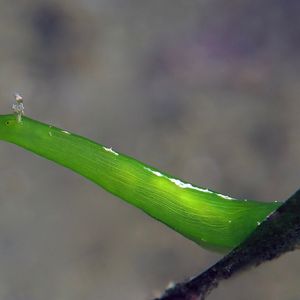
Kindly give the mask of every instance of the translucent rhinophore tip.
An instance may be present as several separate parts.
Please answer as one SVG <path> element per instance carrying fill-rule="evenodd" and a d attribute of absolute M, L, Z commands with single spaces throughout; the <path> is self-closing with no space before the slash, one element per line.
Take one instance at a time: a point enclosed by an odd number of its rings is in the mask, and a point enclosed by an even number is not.
<path fill-rule="evenodd" d="M 23 98 L 19 93 L 15 93 L 15 98 L 16 102 L 12 107 L 13 110 L 16 115 L 18 123 L 22 121 L 22 117 L 24 114 L 24 109 Z"/>

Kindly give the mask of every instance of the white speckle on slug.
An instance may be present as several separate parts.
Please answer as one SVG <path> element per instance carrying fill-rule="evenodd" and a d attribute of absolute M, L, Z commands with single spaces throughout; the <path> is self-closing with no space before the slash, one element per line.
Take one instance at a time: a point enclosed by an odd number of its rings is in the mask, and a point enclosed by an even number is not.
<path fill-rule="evenodd" d="M 147 167 L 144 167 L 144 169 L 150 172 L 159 177 L 163 177 L 164 175 L 161 173 L 157 171 L 151 169 Z"/>
<path fill-rule="evenodd" d="M 235 200 L 235 199 L 229 196 L 225 195 L 224 195 L 217 193 L 217 195 L 225 199 L 230 200 Z"/>
<path fill-rule="evenodd" d="M 61 132 L 66 134 L 71 135 L 71 133 L 65 130 L 62 130 Z"/>
<path fill-rule="evenodd" d="M 144 167 L 144 169 L 150 172 L 159 177 L 163 177 L 167 179 L 181 188 L 186 189 L 192 189 L 211 194 L 214 193 L 208 189 L 206 189 L 194 186 L 192 184 L 183 182 L 181 180 L 173 178 L 170 178 L 163 174 L 158 171 L 152 169 L 147 167 Z M 226 199 L 234 199 L 220 194 L 219 194 L 216 194 Z"/>
<path fill-rule="evenodd" d="M 110 146 L 110 148 L 104 147 L 103 148 L 104 150 L 109 152 L 117 156 L 120 155 L 118 153 L 114 151 Z"/>
<path fill-rule="evenodd" d="M 209 193 L 213 193 L 213 192 L 207 189 L 203 189 L 203 188 L 196 187 L 189 183 L 185 183 L 178 179 L 172 178 L 168 178 L 170 181 L 174 183 L 178 186 L 182 188 L 187 189 L 185 188 L 197 190 L 201 192 Z"/>
<path fill-rule="evenodd" d="M 208 189 L 206 189 L 194 186 L 192 184 L 183 182 L 181 180 L 173 178 L 170 178 L 161 173 L 160 172 L 147 167 L 144 167 L 144 169 L 150 172 L 159 177 L 163 177 L 167 179 L 181 188 L 186 189 L 191 189 L 206 193 L 211 194 L 215 193 L 214 192 Z M 215 194 L 227 200 L 235 200 L 234 198 L 224 195 L 217 193 Z M 228 222 L 231 223 L 231 221 Z"/>
<path fill-rule="evenodd" d="M 51 131 L 53 127 L 52 125 L 49 125 L 49 128 L 48 135 L 52 137 L 53 135 Z"/>

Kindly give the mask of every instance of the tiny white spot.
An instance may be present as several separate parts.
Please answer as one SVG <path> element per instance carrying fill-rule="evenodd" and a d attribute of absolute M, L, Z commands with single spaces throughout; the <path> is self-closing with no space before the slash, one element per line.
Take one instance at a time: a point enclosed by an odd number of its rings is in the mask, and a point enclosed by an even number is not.
<path fill-rule="evenodd" d="M 163 177 L 164 175 L 157 171 L 151 169 L 147 167 L 144 167 L 144 169 L 150 172 L 159 177 Z"/>
<path fill-rule="evenodd" d="M 213 193 L 213 192 L 207 189 L 205 189 L 197 187 L 194 186 L 189 183 L 185 183 L 178 179 L 172 178 L 168 178 L 170 181 L 174 183 L 178 186 L 185 189 L 185 188 L 192 189 L 207 193 Z"/>
<path fill-rule="evenodd" d="M 247 202 L 249 200 L 245 199 L 244 198 L 244 202 Z"/>
<path fill-rule="evenodd" d="M 258 227 L 261 223 L 262 222 L 257 221 L 257 222 Z"/>
<path fill-rule="evenodd" d="M 278 203 L 278 201 L 276 200 L 273 202 Z"/>
<path fill-rule="evenodd" d="M 235 200 L 235 199 L 226 195 L 223 195 L 218 193 L 217 195 L 225 199 L 230 200 Z"/>
<path fill-rule="evenodd" d="M 71 133 L 65 130 L 62 130 L 61 132 L 66 134 L 71 135 Z"/>
<path fill-rule="evenodd" d="M 52 138 L 52 132 L 49 131 L 48 133 L 50 137 L 51 136 Z"/>
<path fill-rule="evenodd" d="M 18 93 L 15 93 L 15 100 L 19 103 L 23 101 L 23 97 Z"/>
<path fill-rule="evenodd" d="M 229 220 L 228 223 L 232 223 L 232 220 Z"/>
<path fill-rule="evenodd" d="M 103 147 L 104 150 L 110 152 L 115 155 L 117 156 L 120 155 L 116 152 L 110 147 L 111 148 Z"/>
<path fill-rule="evenodd" d="M 171 281 L 170 281 L 167 286 L 166 288 L 169 289 L 173 288 L 175 286 L 175 282 Z"/>

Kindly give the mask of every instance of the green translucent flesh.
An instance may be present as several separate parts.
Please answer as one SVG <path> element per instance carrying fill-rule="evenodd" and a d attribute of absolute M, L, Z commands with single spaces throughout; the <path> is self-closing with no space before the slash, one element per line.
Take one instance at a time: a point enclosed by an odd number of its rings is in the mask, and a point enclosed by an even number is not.
<path fill-rule="evenodd" d="M 228 250 L 238 245 L 257 227 L 262 220 L 282 204 L 274 202 L 268 203 L 245 200 L 237 200 L 185 182 L 142 163 L 130 157 L 121 154 L 85 138 L 23 116 L 21 124 L 17 122 L 15 115 L 2 115 L 0 119 L 0 139 L 16 144 L 26 149 L 66 167 L 84 176 L 125 201 L 141 209 L 154 218 L 162 222 L 193 241 L 204 247 L 221 251 Z"/>

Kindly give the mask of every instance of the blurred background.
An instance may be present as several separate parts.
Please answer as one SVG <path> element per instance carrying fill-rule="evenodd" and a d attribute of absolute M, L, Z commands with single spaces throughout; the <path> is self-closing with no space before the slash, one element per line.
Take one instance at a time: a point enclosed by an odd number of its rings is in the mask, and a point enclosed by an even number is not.
<path fill-rule="evenodd" d="M 299 116 L 300 72 L 300 2 L 295 0 L 286 1 L 164 0 L 139 0 L 13 1 L 1 0 L 0 5 L 0 113 L 10 113 L 14 91 L 23 94 L 27 115 L 83 135 L 193 183 L 236 197 L 267 201 L 284 200 L 299 188 L 300 162 Z M 148 300 L 159 294 L 170 281 L 179 281 L 203 271 L 223 256 L 205 250 L 72 172 L 6 143 L 1 143 L 0 152 L 0 300 L 94 300 L 99 299 Z M 222 283 L 208 299 L 299 299 L 300 253 L 296 251 Z"/>

